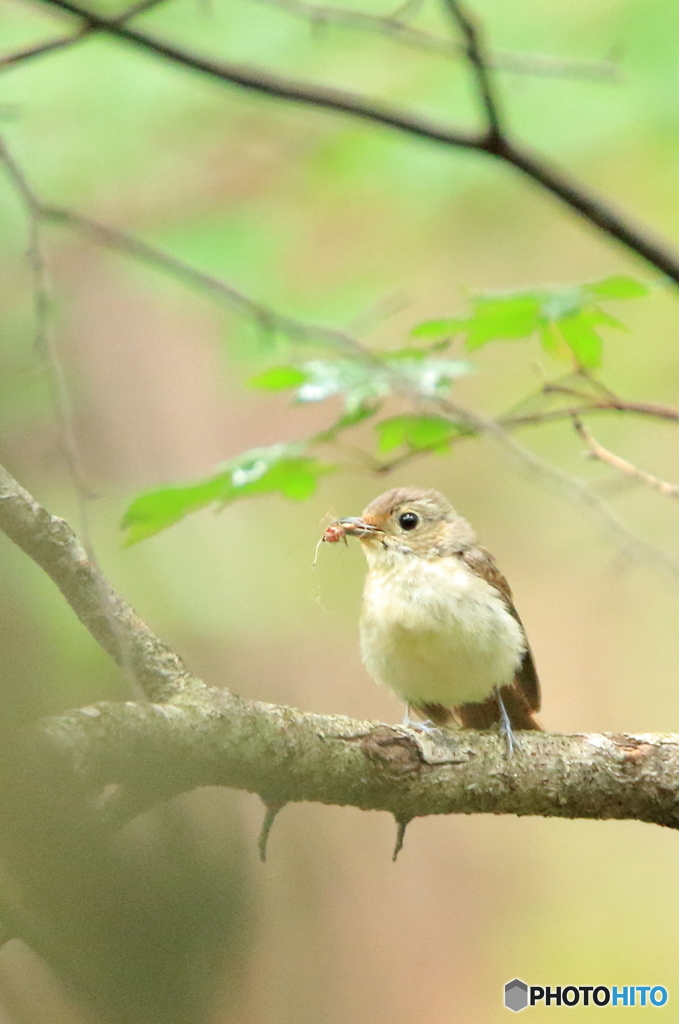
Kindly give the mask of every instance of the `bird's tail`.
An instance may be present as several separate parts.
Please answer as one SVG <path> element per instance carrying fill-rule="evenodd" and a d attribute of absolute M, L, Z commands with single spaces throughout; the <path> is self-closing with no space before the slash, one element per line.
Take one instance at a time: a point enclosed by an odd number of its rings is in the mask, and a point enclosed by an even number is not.
<path fill-rule="evenodd" d="M 422 704 L 418 709 L 437 726 L 449 725 L 455 722 L 464 728 L 487 729 L 502 723 L 501 711 L 496 696 L 492 695 L 486 701 L 461 705 L 452 709 L 436 703 Z M 523 693 L 514 683 L 500 688 L 500 693 L 512 730 L 543 730 Z"/>
<path fill-rule="evenodd" d="M 543 730 L 521 690 L 515 685 L 500 687 L 500 695 L 510 723 L 513 730 Z M 501 712 L 497 698 L 493 695 L 482 703 L 461 705 L 455 709 L 455 716 L 461 725 L 466 728 L 487 729 L 501 722 Z"/>

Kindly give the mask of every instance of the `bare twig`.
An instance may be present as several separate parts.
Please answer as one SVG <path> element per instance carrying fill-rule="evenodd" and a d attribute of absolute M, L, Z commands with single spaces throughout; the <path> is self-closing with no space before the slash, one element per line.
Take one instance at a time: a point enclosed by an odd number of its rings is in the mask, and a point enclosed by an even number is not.
<path fill-rule="evenodd" d="M 484 110 L 487 128 L 487 150 L 496 153 L 500 151 L 504 137 L 504 132 L 497 99 L 481 34 L 473 16 L 469 14 L 459 0 L 444 0 L 444 4 L 465 40 L 465 53 L 475 78 L 478 92 Z"/>
<path fill-rule="evenodd" d="M 59 424 L 61 448 L 69 469 L 78 497 L 83 542 L 93 558 L 88 519 L 88 502 L 92 496 L 86 482 L 74 429 L 72 404 L 64 370 L 53 334 L 50 316 L 50 299 L 46 255 L 44 249 L 41 230 L 42 208 L 38 197 L 3 140 L 0 137 L 0 161 L 22 202 L 28 219 L 28 244 L 27 257 L 33 279 L 34 329 L 34 341 L 36 349 L 44 360 L 47 367 L 53 395 L 53 400 Z"/>
<path fill-rule="evenodd" d="M 447 57 L 464 57 L 464 47 L 434 34 L 408 24 L 405 20 L 405 5 L 389 15 L 383 17 L 336 6 L 310 3 L 305 0 L 256 0 L 295 16 L 307 19 L 312 26 L 330 25 L 382 34 L 394 41 L 410 48 Z M 497 50 L 487 56 L 487 64 L 496 70 L 515 74 L 597 81 L 616 82 L 621 79 L 620 69 L 613 61 L 557 57 L 547 55 Z M 70 35 L 54 39 L 0 58 L 0 72 L 5 69 L 76 44 L 84 37 L 100 30 L 90 24 Z M 144 0 L 116 19 L 122 23 L 167 0 Z"/>
<path fill-rule="evenodd" d="M 520 414 L 514 413 L 501 417 L 498 421 L 502 426 L 509 430 L 520 427 L 538 425 L 565 419 L 570 419 L 575 415 L 587 413 L 626 413 L 675 422 L 679 421 L 679 410 L 659 404 L 637 402 L 625 400 L 609 401 L 588 400 L 577 406 L 569 406 L 532 413 Z"/>
<path fill-rule="evenodd" d="M 604 462 L 630 478 L 637 480 L 668 497 L 679 499 L 679 487 L 643 470 L 607 449 L 596 440 L 589 430 L 577 415 L 573 415 L 573 425 L 576 431 L 587 447 L 587 454 L 592 458 Z"/>
<path fill-rule="evenodd" d="M 407 23 L 402 7 L 384 17 L 333 5 L 311 3 L 306 0 L 258 0 L 256 1 L 308 20 L 313 27 L 329 25 L 380 34 L 411 48 L 448 57 L 466 56 L 466 47 Z M 562 58 L 545 55 L 494 50 L 486 55 L 487 66 L 499 71 L 508 71 L 516 74 L 581 79 L 617 81 L 620 77 L 619 68 L 611 61 L 593 61 L 575 58 Z"/>
<path fill-rule="evenodd" d="M 84 38 L 98 31 L 96 27 L 87 22 L 75 32 L 67 36 L 62 36 L 38 45 L 18 51 L 0 58 L 0 71 L 18 65 L 34 58 L 42 56 L 64 49 L 80 42 Z M 169 1 L 167 0 L 140 0 L 114 19 L 115 23 L 123 24 L 140 14 Z"/>
<path fill-rule="evenodd" d="M 608 507 L 587 483 L 544 461 L 513 438 L 503 424 L 471 411 L 448 399 L 440 398 L 433 402 L 439 413 L 456 424 L 465 423 L 477 434 L 485 436 L 499 444 L 513 459 L 519 468 L 535 479 L 542 485 L 581 507 L 591 519 L 621 546 L 623 552 L 642 562 L 653 565 L 671 577 L 675 582 L 679 580 L 679 560 L 671 554 L 659 548 L 634 532 Z"/>
<path fill-rule="evenodd" d="M 91 27 L 86 26 L 67 36 L 62 36 L 52 40 L 8 54 L 0 58 L 0 72 L 7 69 L 24 63 L 37 57 L 43 56 L 63 49 L 78 42 L 93 31 Z"/>

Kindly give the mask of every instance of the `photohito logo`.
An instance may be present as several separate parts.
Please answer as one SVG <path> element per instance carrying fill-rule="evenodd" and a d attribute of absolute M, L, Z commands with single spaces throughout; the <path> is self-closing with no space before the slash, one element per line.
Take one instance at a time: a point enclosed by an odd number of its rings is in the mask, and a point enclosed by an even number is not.
<path fill-rule="evenodd" d="M 635 1007 L 660 1007 L 665 1005 L 669 998 L 667 988 L 658 985 L 654 986 L 643 985 L 614 987 L 602 986 L 540 986 L 530 985 L 517 978 L 504 985 L 504 1004 L 507 1009 L 518 1012 L 530 1006 L 562 1006 L 571 1007 L 580 1005 L 598 1007 L 606 1006 Z"/>

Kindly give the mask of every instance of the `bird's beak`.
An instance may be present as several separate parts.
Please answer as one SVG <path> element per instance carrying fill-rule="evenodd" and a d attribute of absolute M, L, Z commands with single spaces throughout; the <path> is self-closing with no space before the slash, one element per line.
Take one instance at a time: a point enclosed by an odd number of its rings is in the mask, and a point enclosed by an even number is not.
<path fill-rule="evenodd" d="M 368 523 L 363 519 L 359 517 L 350 517 L 338 520 L 339 525 L 342 527 L 346 535 L 354 536 L 360 539 L 379 534 L 384 532 L 377 527 Z"/>

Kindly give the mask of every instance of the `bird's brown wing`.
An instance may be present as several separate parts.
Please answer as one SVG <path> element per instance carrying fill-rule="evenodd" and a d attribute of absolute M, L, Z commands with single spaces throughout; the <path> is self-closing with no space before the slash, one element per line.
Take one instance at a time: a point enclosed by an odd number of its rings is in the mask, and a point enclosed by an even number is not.
<path fill-rule="evenodd" d="M 505 602 L 507 609 L 519 624 L 524 634 L 526 648 L 521 665 L 515 677 L 514 684 L 530 710 L 539 711 L 541 702 L 540 687 L 531 649 L 518 613 L 514 605 L 511 589 L 506 579 L 499 569 L 490 553 L 480 546 L 475 546 L 462 551 L 462 558 L 471 569 L 483 578 L 500 593 Z"/>

